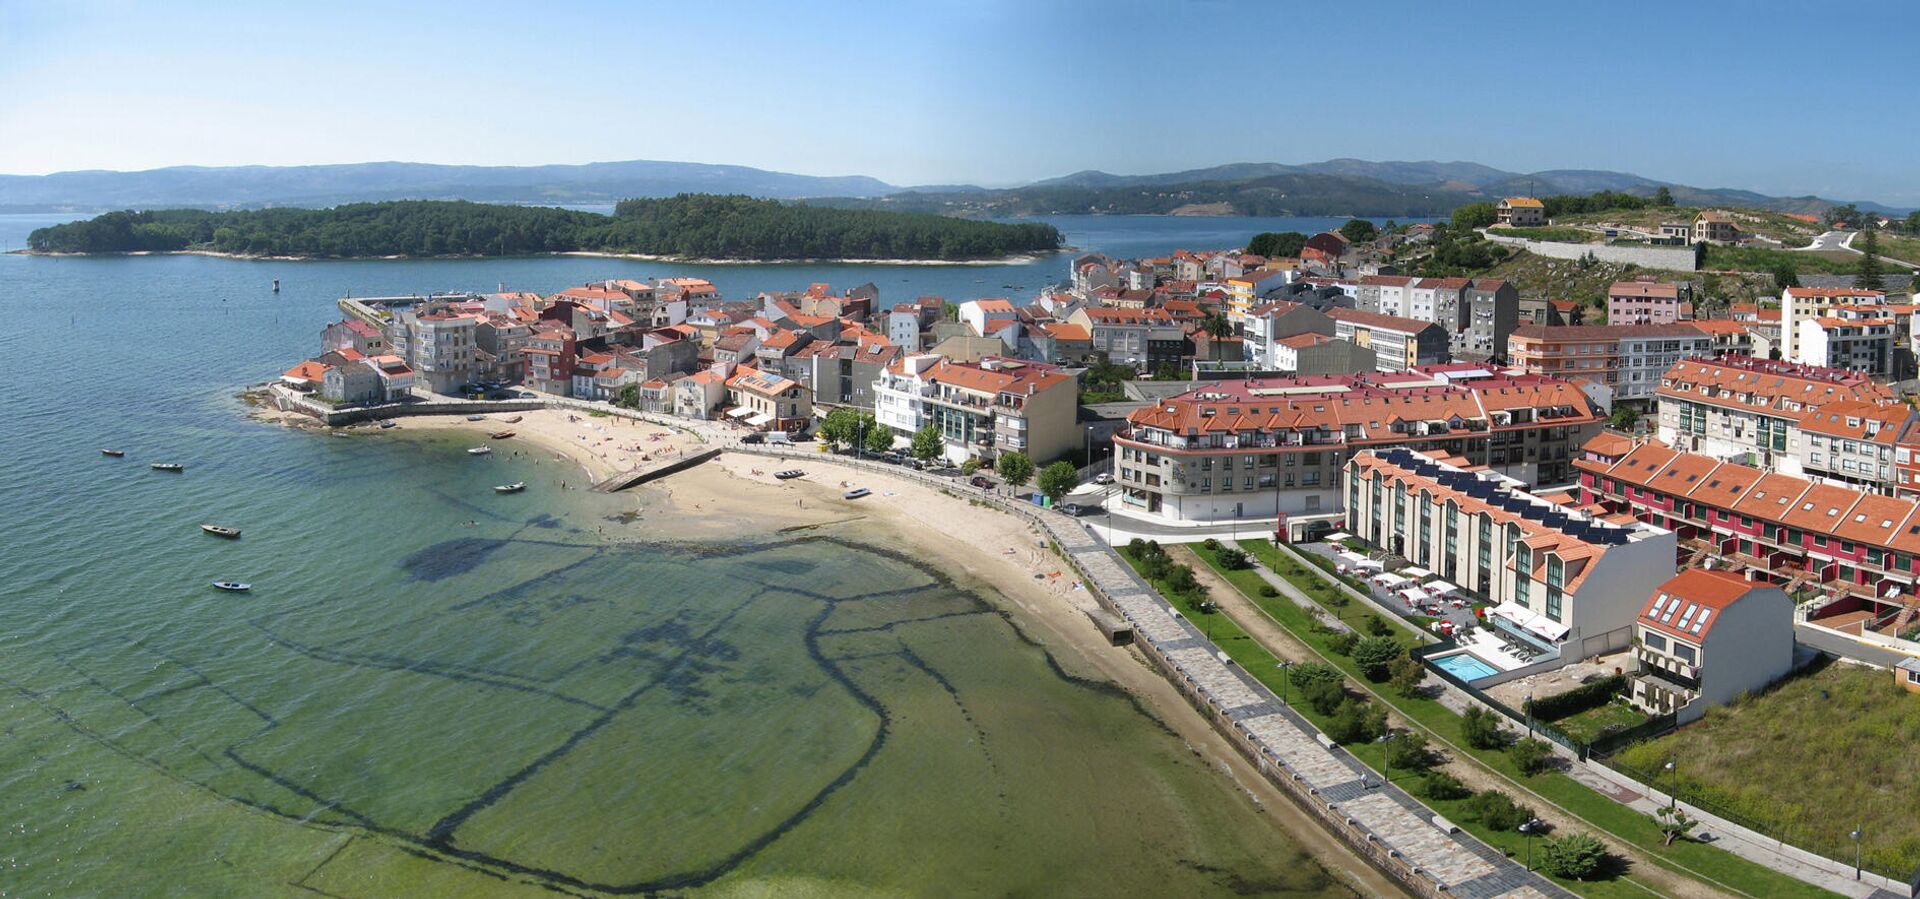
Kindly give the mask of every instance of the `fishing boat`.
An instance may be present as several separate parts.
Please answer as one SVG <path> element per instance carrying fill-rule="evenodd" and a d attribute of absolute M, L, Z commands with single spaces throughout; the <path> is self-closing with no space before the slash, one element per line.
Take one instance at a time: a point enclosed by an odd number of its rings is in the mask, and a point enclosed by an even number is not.
<path fill-rule="evenodd" d="M 507 494 L 508 493 L 516 493 L 525 490 L 526 486 L 525 482 L 517 482 L 512 484 L 495 486 L 494 489 L 497 493 Z"/>
<path fill-rule="evenodd" d="M 101 451 L 103 455 L 117 458 L 122 457 L 126 454 L 123 450 L 111 449 L 102 449 Z"/>
<path fill-rule="evenodd" d="M 515 435 L 515 431 L 508 429 L 491 432 L 489 436 L 492 439 L 507 439 L 511 438 Z"/>
<path fill-rule="evenodd" d="M 476 422 L 485 420 L 485 416 L 482 414 L 471 414 L 466 416 L 466 420 Z"/>
<path fill-rule="evenodd" d="M 518 423 L 523 420 L 523 416 L 519 415 L 515 415 L 505 419 L 506 423 Z"/>
<path fill-rule="evenodd" d="M 398 423 L 391 420 L 385 420 L 380 423 L 379 427 L 382 429 L 388 429 L 397 427 Z"/>
<path fill-rule="evenodd" d="M 852 500 L 868 496 L 871 492 L 869 488 L 860 487 L 846 491 L 843 495 L 843 499 Z"/>
<path fill-rule="evenodd" d="M 211 585 L 217 589 L 230 592 L 247 592 L 252 588 L 250 583 L 230 581 L 214 581 Z"/>
<path fill-rule="evenodd" d="M 794 469 L 790 469 L 776 472 L 774 476 L 778 479 L 783 480 L 788 480 L 798 478 L 805 475 L 804 470 Z"/>
<path fill-rule="evenodd" d="M 211 524 L 203 524 L 199 526 L 205 533 L 221 537 L 232 539 L 241 537 L 241 529 Z"/>
<path fill-rule="evenodd" d="M 161 471 L 174 472 L 181 472 L 185 469 L 181 463 L 151 463 L 150 468 Z"/>
<path fill-rule="evenodd" d="M 473 456 L 486 455 L 491 453 L 490 447 L 484 445 L 476 447 L 470 448 L 466 451 Z"/>

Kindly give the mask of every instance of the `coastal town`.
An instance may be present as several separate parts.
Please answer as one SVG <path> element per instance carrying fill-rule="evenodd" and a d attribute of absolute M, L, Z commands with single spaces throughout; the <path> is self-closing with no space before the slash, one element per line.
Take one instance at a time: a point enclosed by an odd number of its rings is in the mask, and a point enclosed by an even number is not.
<path fill-rule="evenodd" d="M 1908 400 L 1920 341 L 1904 279 L 1784 287 L 1753 303 L 1713 295 L 1705 278 L 1625 277 L 1595 303 L 1534 294 L 1503 278 L 1402 274 L 1434 240 L 1459 240 L 1441 223 L 1375 229 L 1368 225 L 1267 242 L 1287 255 L 1215 248 L 1151 258 L 1070 257 L 1061 282 L 1032 296 L 886 298 L 873 283 L 727 296 L 703 278 L 607 279 L 554 290 L 342 298 L 313 355 L 287 368 L 269 390 L 279 410 L 355 430 L 436 414 L 497 430 L 500 412 L 545 408 L 648 422 L 690 437 L 599 458 L 589 473 L 611 490 L 679 471 L 690 453 L 768 454 L 798 475 L 815 462 L 837 466 L 850 503 L 877 477 L 978 496 L 1025 517 L 1069 561 L 1088 616 L 1115 644 L 1133 642 L 1299 801 L 1349 810 L 1335 830 L 1386 852 L 1374 860 L 1416 893 L 1549 896 L 1562 887 L 1489 863 L 1446 815 L 1470 816 L 1473 836 L 1530 846 L 1533 833 L 1569 827 L 1641 862 L 1675 844 L 1713 845 L 1763 884 L 1797 883 L 1852 895 L 1907 895 L 1911 842 L 1855 827 L 1783 838 L 1776 818 L 1730 808 L 1737 772 L 1693 770 L 1674 746 L 1735 705 L 1752 715 L 1782 683 L 1856 670 L 1920 693 L 1920 414 Z M 1560 794 L 1515 781 L 1541 807 L 1608 798 L 1603 816 L 1496 815 L 1451 795 L 1428 747 L 1463 727 L 1492 732 L 1446 748 L 1463 764 L 1565 774 Z M 1645 235 L 1647 250 L 1751 242 L 1735 214 L 1709 209 Z M 1481 235 L 1551 226 L 1539 198 L 1507 197 Z M 1210 625 L 1222 611 L 1239 633 L 1277 626 L 1312 655 L 1215 639 Z M 1427 774 L 1381 807 L 1359 762 Z M 1359 687 L 1309 706 L 1308 664 Z M 1633 835 L 1650 827 L 1665 836 L 1658 850 Z"/>

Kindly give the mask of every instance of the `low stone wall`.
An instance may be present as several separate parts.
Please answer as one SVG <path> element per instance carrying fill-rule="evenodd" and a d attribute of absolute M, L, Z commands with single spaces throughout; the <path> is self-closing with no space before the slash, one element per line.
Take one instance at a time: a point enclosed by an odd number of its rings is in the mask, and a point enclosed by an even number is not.
<path fill-rule="evenodd" d="M 1487 240 L 1518 247 L 1540 256 L 1559 259 L 1577 260 L 1590 255 L 1600 261 L 1619 264 L 1630 264 L 1647 268 L 1682 271 L 1697 271 L 1699 255 L 1693 247 L 1643 247 L 1547 242 L 1487 233 Z"/>

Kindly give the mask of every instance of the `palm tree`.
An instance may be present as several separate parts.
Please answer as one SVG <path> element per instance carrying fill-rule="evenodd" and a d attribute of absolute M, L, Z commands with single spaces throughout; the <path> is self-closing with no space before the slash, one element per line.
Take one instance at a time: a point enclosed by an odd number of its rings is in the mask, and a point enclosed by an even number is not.
<path fill-rule="evenodd" d="M 1220 341 L 1233 335 L 1235 330 L 1231 321 L 1222 313 L 1217 311 L 1209 313 L 1202 321 L 1201 330 L 1212 338 L 1210 342 L 1212 355 L 1215 361 L 1219 360 L 1222 347 Z"/>

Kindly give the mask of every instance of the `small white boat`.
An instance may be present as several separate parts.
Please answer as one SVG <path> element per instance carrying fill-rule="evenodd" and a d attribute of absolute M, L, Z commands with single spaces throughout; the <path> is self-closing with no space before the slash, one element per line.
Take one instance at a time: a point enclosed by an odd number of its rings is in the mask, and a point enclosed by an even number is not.
<path fill-rule="evenodd" d="M 250 591 L 251 587 L 250 583 L 227 581 L 216 581 L 211 584 L 215 589 L 231 592 L 245 592 Z"/>
<path fill-rule="evenodd" d="M 472 414 L 467 416 L 466 415 L 466 420 L 476 422 L 485 420 L 485 416 L 481 414 Z"/>
<path fill-rule="evenodd" d="M 388 429 L 397 427 L 397 422 L 390 420 L 385 420 L 380 423 L 379 427 L 382 429 Z"/>
<path fill-rule="evenodd" d="M 466 452 L 472 455 L 486 455 L 491 453 L 491 447 L 482 445 L 478 447 L 470 448 Z"/>
<path fill-rule="evenodd" d="M 846 491 L 843 495 L 843 499 L 852 500 L 868 496 L 871 492 L 869 488 L 860 487 Z"/>
<path fill-rule="evenodd" d="M 181 463 L 151 463 L 150 468 L 161 471 L 172 472 L 181 472 L 185 469 Z"/>
<path fill-rule="evenodd" d="M 498 485 L 494 487 L 495 491 L 503 494 L 521 492 L 526 488 L 525 482 L 516 482 L 516 483 L 505 485 Z"/>
<path fill-rule="evenodd" d="M 211 524 L 203 524 L 199 526 L 204 532 L 212 535 L 232 539 L 236 539 L 241 537 L 241 529 Z"/>
<path fill-rule="evenodd" d="M 101 451 L 105 456 L 118 458 L 122 457 L 126 454 L 123 450 L 111 449 L 102 449 Z"/>
<path fill-rule="evenodd" d="M 799 478 L 805 476 L 805 471 L 798 469 L 790 469 L 776 472 L 774 476 L 778 479 L 783 480 L 789 480 Z"/>
<path fill-rule="evenodd" d="M 338 438 L 348 438 L 351 436 L 344 430 L 331 430 L 331 436 Z"/>

